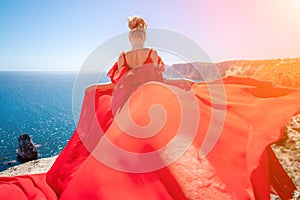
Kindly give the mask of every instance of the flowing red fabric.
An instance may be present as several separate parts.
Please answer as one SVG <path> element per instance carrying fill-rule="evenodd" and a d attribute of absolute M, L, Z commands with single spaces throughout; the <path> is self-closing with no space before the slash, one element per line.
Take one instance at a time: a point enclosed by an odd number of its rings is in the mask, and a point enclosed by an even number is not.
<path fill-rule="evenodd" d="M 292 116 L 300 113 L 300 90 L 293 88 L 276 87 L 269 83 L 247 78 L 228 77 L 218 81 L 209 83 L 193 83 L 191 90 L 187 91 L 171 86 L 165 87 L 165 83 L 157 82 L 149 82 L 135 89 L 126 104 L 129 109 L 132 120 L 142 127 L 150 123 L 149 110 L 152 105 L 163 105 L 167 118 L 163 128 L 159 130 L 157 134 L 149 138 L 138 138 L 128 135 L 120 128 L 112 111 L 112 99 L 115 85 L 111 84 L 95 86 L 87 88 L 77 128 L 69 142 L 61 153 L 52 167 L 46 174 L 15 177 L 0 177 L 0 199 L 132 199 L 269 199 L 270 187 L 273 186 L 282 199 L 288 199 L 295 187 L 279 163 L 269 146 L 282 136 L 284 127 Z M 176 136 L 180 121 L 181 112 L 179 104 L 170 88 L 181 94 L 193 94 L 196 98 L 199 111 L 199 125 L 191 145 L 181 157 L 170 165 L 152 171 L 141 173 L 120 171 L 110 166 L 117 163 L 117 166 L 138 170 L 148 165 L 155 166 L 165 162 L 158 155 L 155 160 L 142 162 L 133 160 L 127 160 L 120 154 L 109 148 L 104 141 L 109 141 L 117 147 L 133 153 L 142 154 L 155 151 L 165 146 Z M 222 124 L 222 128 L 217 142 L 205 157 L 199 157 L 209 128 L 212 122 L 218 125 Z M 216 105 L 209 89 L 222 84 L 226 95 L 224 105 Z M 212 117 L 213 111 L 227 111 L 223 123 Z M 216 95 L 217 102 L 220 97 Z"/>
<path fill-rule="evenodd" d="M 115 62 L 111 69 L 109 70 L 107 74 L 109 78 L 110 78 L 112 83 L 117 83 L 127 72 L 131 70 L 126 61 L 126 56 L 124 52 L 122 54 L 124 60 L 124 64 L 121 66 L 118 65 L 118 62 Z M 160 56 L 158 56 L 157 65 L 159 66 L 156 68 L 159 74 L 161 74 L 164 70 L 164 64 Z M 153 62 L 151 58 L 151 54 L 153 50 L 154 49 L 150 49 L 147 57 L 143 64 L 143 65 L 148 64 L 152 64 Z"/>
<path fill-rule="evenodd" d="M 7 200 L 28 200 L 26 199 L 35 200 L 40 200 L 49 199 L 53 200 L 58 199 L 57 195 L 53 189 L 47 184 L 45 174 L 35 174 L 33 175 L 28 175 L 12 177 L 0 177 L 0 199 Z"/>

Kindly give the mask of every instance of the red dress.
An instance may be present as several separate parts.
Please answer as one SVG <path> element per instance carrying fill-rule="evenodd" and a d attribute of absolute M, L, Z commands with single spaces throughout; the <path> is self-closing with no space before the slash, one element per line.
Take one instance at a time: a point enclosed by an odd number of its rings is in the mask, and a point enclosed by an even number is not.
<path fill-rule="evenodd" d="M 162 72 L 164 71 L 164 65 L 160 57 L 158 57 L 158 61 L 156 66 L 154 66 L 152 61 L 151 56 L 153 49 L 150 49 L 148 55 L 146 59 L 140 67 L 130 68 L 128 64 L 127 65 L 127 61 L 124 51 L 122 55 L 124 62 L 122 66 L 118 67 L 118 62 L 115 63 L 107 75 L 110 77 L 112 82 L 116 84 L 114 91 L 112 101 L 112 110 L 114 114 L 128 99 L 131 94 L 141 85 L 147 82 L 152 81 L 156 81 L 163 82 Z"/>
<path fill-rule="evenodd" d="M 112 83 L 117 83 L 123 76 L 125 74 L 129 71 L 131 70 L 131 69 L 127 63 L 127 60 L 124 52 L 122 52 L 122 55 L 124 62 L 122 66 L 118 66 L 118 62 L 115 62 L 115 63 L 109 71 L 107 75 L 111 78 Z M 158 65 L 157 69 L 158 74 L 160 74 L 161 75 L 164 70 L 164 65 L 162 61 L 161 57 L 158 56 L 157 66 Z M 150 49 L 147 57 L 142 66 L 147 66 L 152 64 L 153 62 L 151 58 L 151 56 L 153 49 Z"/>
<path fill-rule="evenodd" d="M 300 89 L 274 87 L 271 83 L 245 78 L 230 77 L 210 83 L 194 83 L 189 92 L 173 86 L 167 87 L 163 81 L 155 79 L 161 77 L 159 72 L 153 75 L 151 70 L 146 78 L 134 79 L 133 83 L 142 82 L 143 84 L 133 88 L 125 83 L 118 85 L 123 77 L 131 75 L 120 71 L 131 71 L 126 66 L 119 69 L 115 67 L 108 73 L 115 84 L 87 88 L 85 95 L 80 118 L 76 131 L 49 171 L 41 176 L 46 178 L 39 181 L 33 181 L 36 175 L 29 175 L 24 177 L 0 178 L 0 199 L 8 199 L 13 194 L 18 195 L 19 199 L 37 199 L 38 195 L 48 195 L 50 199 L 54 199 L 53 193 L 61 199 L 200 199 L 269 199 L 271 185 L 282 199 L 288 199 L 296 188 L 282 168 L 269 146 L 280 139 L 284 128 L 289 119 L 296 114 L 300 113 Z M 200 120 L 196 130 L 187 128 L 186 132 L 196 131 L 191 143 L 181 156 L 169 165 L 157 168 L 169 158 L 160 159 L 160 154 L 154 154 L 149 161 L 143 157 L 123 157 L 124 153 L 142 155 L 156 151 L 164 147 L 169 147 L 184 121 L 192 125 L 196 118 Z M 213 123 L 215 125 L 223 125 L 216 143 L 206 157 L 200 157 L 199 153 L 202 149 L 209 129 L 214 130 L 215 126 L 209 126 Z M 125 109 L 129 109 L 126 116 L 135 122 L 139 131 L 153 122 L 164 121 L 163 127 L 159 129 L 150 126 L 152 130 L 156 130 L 157 134 L 145 138 L 141 137 L 152 132 L 140 131 L 134 136 L 128 135 L 127 130 L 131 130 L 134 125 L 127 118 L 119 117 Z M 115 112 L 111 111 L 113 107 L 114 90 L 116 86 L 127 88 L 130 94 L 118 107 Z M 218 104 L 218 95 L 213 99 L 210 87 L 217 87 L 221 83 L 226 94 L 224 105 Z M 187 119 L 181 119 L 183 112 L 182 107 L 190 109 L 191 113 Z M 219 118 L 213 118 L 214 112 L 225 112 L 223 124 Z M 185 98 L 192 95 L 195 99 L 195 104 L 189 101 L 180 101 L 175 97 Z M 177 148 L 173 149 L 174 155 L 186 138 L 182 137 Z M 142 71 L 138 69 L 133 74 L 142 78 Z M 125 152 L 120 152 L 110 146 L 112 144 Z M 155 107 L 157 105 L 163 105 L 163 112 Z M 158 169 L 145 171 L 149 166 Z M 156 112 L 160 115 L 151 115 Z M 159 116 L 165 114 L 166 118 Z M 32 184 L 27 184 L 30 179 Z"/>

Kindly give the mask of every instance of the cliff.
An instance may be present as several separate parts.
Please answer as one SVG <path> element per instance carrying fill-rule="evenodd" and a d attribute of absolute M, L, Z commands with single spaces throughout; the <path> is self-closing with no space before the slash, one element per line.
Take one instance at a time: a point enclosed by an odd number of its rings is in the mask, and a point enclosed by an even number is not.
<path fill-rule="evenodd" d="M 29 174 L 33 174 L 44 173 L 48 171 L 56 160 L 57 156 L 53 156 L 53 157 L 39 159 L 28 162 L 25 163 L 20 165 L 9 168 L 7 170 L 0 172 L 0 176 L 13 176 Z"/>
<path fill-rule="evenodd" d="M 286 58 L 284 59 L 256 60 L 236 60 L 216 63 L 196 62 L 191 63 L 175 64 L 166 69 L 166 71 L 164 74 L 166 77 L 177 78 L 183 77 L 194 80 L 199 81 L 205 81 L 214 80 L 220 77 L 229 76 L 238 76 L 251 77 L 256 79 L 265 81 L 269 81 L 276 85 L 286 86 L 293 87 L 300 87 L 300 58 Z"/>

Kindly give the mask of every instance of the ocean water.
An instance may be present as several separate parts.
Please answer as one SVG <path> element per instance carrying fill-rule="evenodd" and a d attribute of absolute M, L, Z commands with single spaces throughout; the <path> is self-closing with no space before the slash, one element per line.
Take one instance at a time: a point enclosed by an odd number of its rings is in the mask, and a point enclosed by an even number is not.
<path fill-rule="evenodd" d="M 105 73 L 89 73 L 80 75 L 83 84 L 80 91 L 76 93 L 72 92 L 78 76 L 76 72 L 0 72 L 0 172 L 10 167 L 17 165 L 22 163 L 17 159 L 16 150 L 18 147 L 18 136 L 24 133 L 29 134 L 34 143 L 38 145 L 39 158 L 54 156 L 60 153 L 69 140 L 76 127 L 81 108 L 81 103 L 84 96 L 84 90 L 86 86 L 95 83 L 90 80 L 99 76 L 97 83 L 109 82 L 109 80 Z M 73 98 L 76 99 L 74 103 L 73 114 L 72 109 Z"/>
<path fill-rule="evenodd" d="M 10 167 L 20 164 L 20 161 L 17 160 L 16 151 L 18 147 L 18 135 L 25 133 L 30 135 L 34 143 L 38 145 L 39 158 L 41 158 L 58 155 L 69 140 L 76 127 L 72 112 L 72 97 L 73 87 L 76 76 L 76 72 L 0 72 L 0 172 Z"/>

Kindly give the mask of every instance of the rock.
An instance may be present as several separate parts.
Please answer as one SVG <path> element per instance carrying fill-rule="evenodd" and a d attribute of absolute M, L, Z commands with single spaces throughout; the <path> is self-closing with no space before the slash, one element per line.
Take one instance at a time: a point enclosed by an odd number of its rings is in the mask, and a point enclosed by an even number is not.
<path fill-rule="evenodd" d="M 19 136 L 18 140 L 18 144 L 19 146 L 17 150 L 18 159 L 19 159 L 22 161 L 29 161 L 37 158 L 38 154 L 36 146 L 35 146 L 30 137 L 28 134 L 23 134 Z"/>
<path fill-rule="evenodd" d="M 55 161 L 58 156 L 54 156 L 52 157 L 39 159 L 27 162 L 13 167 L 11 167 L 4 171 L 0 172 L 0 177 L 3 176 L 7 177 L 10 176 L 19 176 L 29 174 L 33 174 L 46 173 L 51 167 Z"/>
<path fill-rule="evenodd" d="M 197 81 L 202 81 L 215 80 L 225 75 L 225 72 L 237 61 L 228 61 L 224 62 L 217 63 L 207 62 L 194 62 L 190 63 L 174 64 L 171 66 L 166 68 L 165 72 L 164 73 L 164 77 L 169 78 L 182 78 L 191 79 Z"/>
<path fill-rule="evenodd" d="M 13 160 L 5 162 L 6 165 L 11 165 L 17 162 L 16 160 Z"/>
<path fill-rule="evenodd" d="M 283 167 L 286 171 L 295 184 L 298 189 L 300 189 L 300 131 L 297 130 L 298 127 L 300 127 L 300 114 L 297 115 L 291 118 L 284 131 L 282 138 L 276 143 L 272 145 L 273 150 Z"/>

